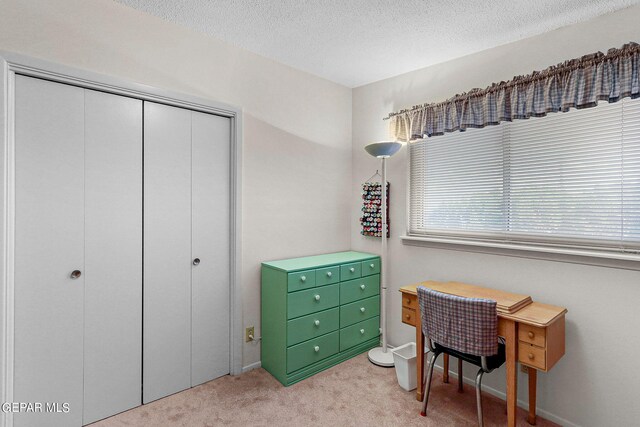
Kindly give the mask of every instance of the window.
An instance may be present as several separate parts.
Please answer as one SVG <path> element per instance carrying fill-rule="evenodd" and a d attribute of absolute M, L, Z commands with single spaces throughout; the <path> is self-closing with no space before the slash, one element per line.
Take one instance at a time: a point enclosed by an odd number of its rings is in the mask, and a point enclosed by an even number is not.
<path fill-rule="evenodd" d="M 552 113 L 542 118 L 534 118 L 434 137 L 410 144 L 410 166 L 409 235 L 447 237 L 489 241 L 640 252 L 640 100 L 626 99 L 613 104 L 601 103 L 597 107 L 560 113 Z"/>

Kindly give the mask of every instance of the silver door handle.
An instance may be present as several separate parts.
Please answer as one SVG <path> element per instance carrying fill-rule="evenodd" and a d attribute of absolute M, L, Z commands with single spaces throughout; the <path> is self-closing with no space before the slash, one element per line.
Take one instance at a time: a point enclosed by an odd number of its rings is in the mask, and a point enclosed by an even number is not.
<path fill-rule="evenodd" d="M 75 270 L 70 274 L 70 278 L 72 279 L 76 279 L 80 277 L 81 275 L 82 274 L 80 270 Z"/>
<path fill-rule="evenodd" d="M 196 266 L 200 264 L 200 260 L 199 258 L 195 258 L 193 261 L 193 265 Z"/>

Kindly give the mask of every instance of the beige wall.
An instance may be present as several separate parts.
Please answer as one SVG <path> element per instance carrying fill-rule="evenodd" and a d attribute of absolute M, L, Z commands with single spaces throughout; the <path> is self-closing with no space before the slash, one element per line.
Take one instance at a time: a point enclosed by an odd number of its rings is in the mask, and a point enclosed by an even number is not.
<path fill-rule="evenodd" d="M 391 216 L 393 237 L 389 240 L 389 340 L 396 345 L 415 340 L 413 329 L 401 323 L 399 287 L 426 279 L 463 281 L 488 285 L 511 291 L 530 294 L 536 300 L 568 307 L 566 356 L 549 373 L 539 375 L 538 405 L 542 413 L 565 425 L 602 426 L 637 425 L 640 413 L 636 398 L 640 372 L 636 357 L 640 352 L 640 317 L 637 313 L 640 299 L 640 272 L 570 263 L 459 251 L 459 247 L 440 248 L 407 246 L 399 238 L 406 229 L 406 195 L 407 151 L 405 146 L 389 163 L 391 190 Z M 440 101 L 475 87 L 482 87 L 595 51 L 619 46 L 630 41 L 640 42 L 640 7 L 635 7 L 580 24 L 354 89 L 353 94 L 353 149 L 352 246 L 354 250 L 379 251 L 379 241 L 361 236 L 358 228 L 360 183 L 367 179 L 380 165 L 362 150 L 367 143 L 387 138 L 386 122 L 381 121 L 389 112 L 426 102 Z M 484 384 L 504 393 L 504 368 L 497 373 L 485 376 Z M 526 376 L 519 374 L 519 396 L 526 401 Z M 471 379 L 474 373 L 469 366 L 466 376 Z"/>
<path fill-rule="evenodd" d="M 243 108 L 244 115 L 242 275 L 241 282 L 244 305 L 244 325 L 254 325 L 259 336 L 260 302 L 260 282 L 259 269 L 261 261 L 349 249 L 350 243 L 349 211 L 352 191 L 344 184 L 351 181 L 351 90 L 185 29 L 107 0 L 0 0 L 0 49 L 36 57 L 74 67 L 98 72 L 148 85 L 198 96 Z M 243 366 L 260 361 L 259 344 L 244 344 Z"/>

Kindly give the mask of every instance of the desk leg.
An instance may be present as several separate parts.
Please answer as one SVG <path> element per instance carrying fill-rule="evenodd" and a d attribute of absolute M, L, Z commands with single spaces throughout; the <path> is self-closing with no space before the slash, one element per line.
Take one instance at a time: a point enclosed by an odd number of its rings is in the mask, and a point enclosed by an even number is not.
<path fill-rule="evenodd" d="M 529 403 L 529 411 L 527 420 L 530 425 L 536 425 L 536 410 L 537 376 L 537 370 L 530 367 L 528 369 L 528 381 Z"/>
<path fill-rule="evenodd" d="M 505 320 L 505 330 L 506 350 L 507 392 L 507 409 L 508 427 L 515 427 L 516 423 L 517 403 L 517 325 L 515 321 L 511 320 Z"/>
<path fill-rule="evenodd" d="M 417 359 L 417 388 L 416 399 L 422 402 L 424 379 L 424 365 L 425 361 L 424 352 L 425 344 L 421 326 L 421 318 L 418 310 L 416 322 L 416 337 Z"/>

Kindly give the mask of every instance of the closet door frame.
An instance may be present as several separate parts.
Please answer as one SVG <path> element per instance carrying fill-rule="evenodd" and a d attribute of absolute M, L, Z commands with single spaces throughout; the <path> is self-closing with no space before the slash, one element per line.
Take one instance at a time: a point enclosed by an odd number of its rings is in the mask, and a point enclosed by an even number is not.
<path fill-rule="evenodd" d="M 15 180 L 15 137 L 14 133 L 15 75 L 18 74 L 134 98 L 227 117 L 231 120 L 230 163 L 230 254 L 230 374 L 235 375 L 242 373 L 242 340 L 243 336 L 241 278 L 241 180 L 242 158 L 242 109 L 205 99 L 132 82 L 100 74 L 73 68 L 5 51 L 0 51 L 0 137 L 2 145 L 0 152 L 0 190 L 2 205 L 1 209 L 0 248 L 0 402 L 13 402 L 14 373 L 14 258 Z M 11 412 L 0 411 L 0 427 L 13 427 L 13 416 Z"/>

